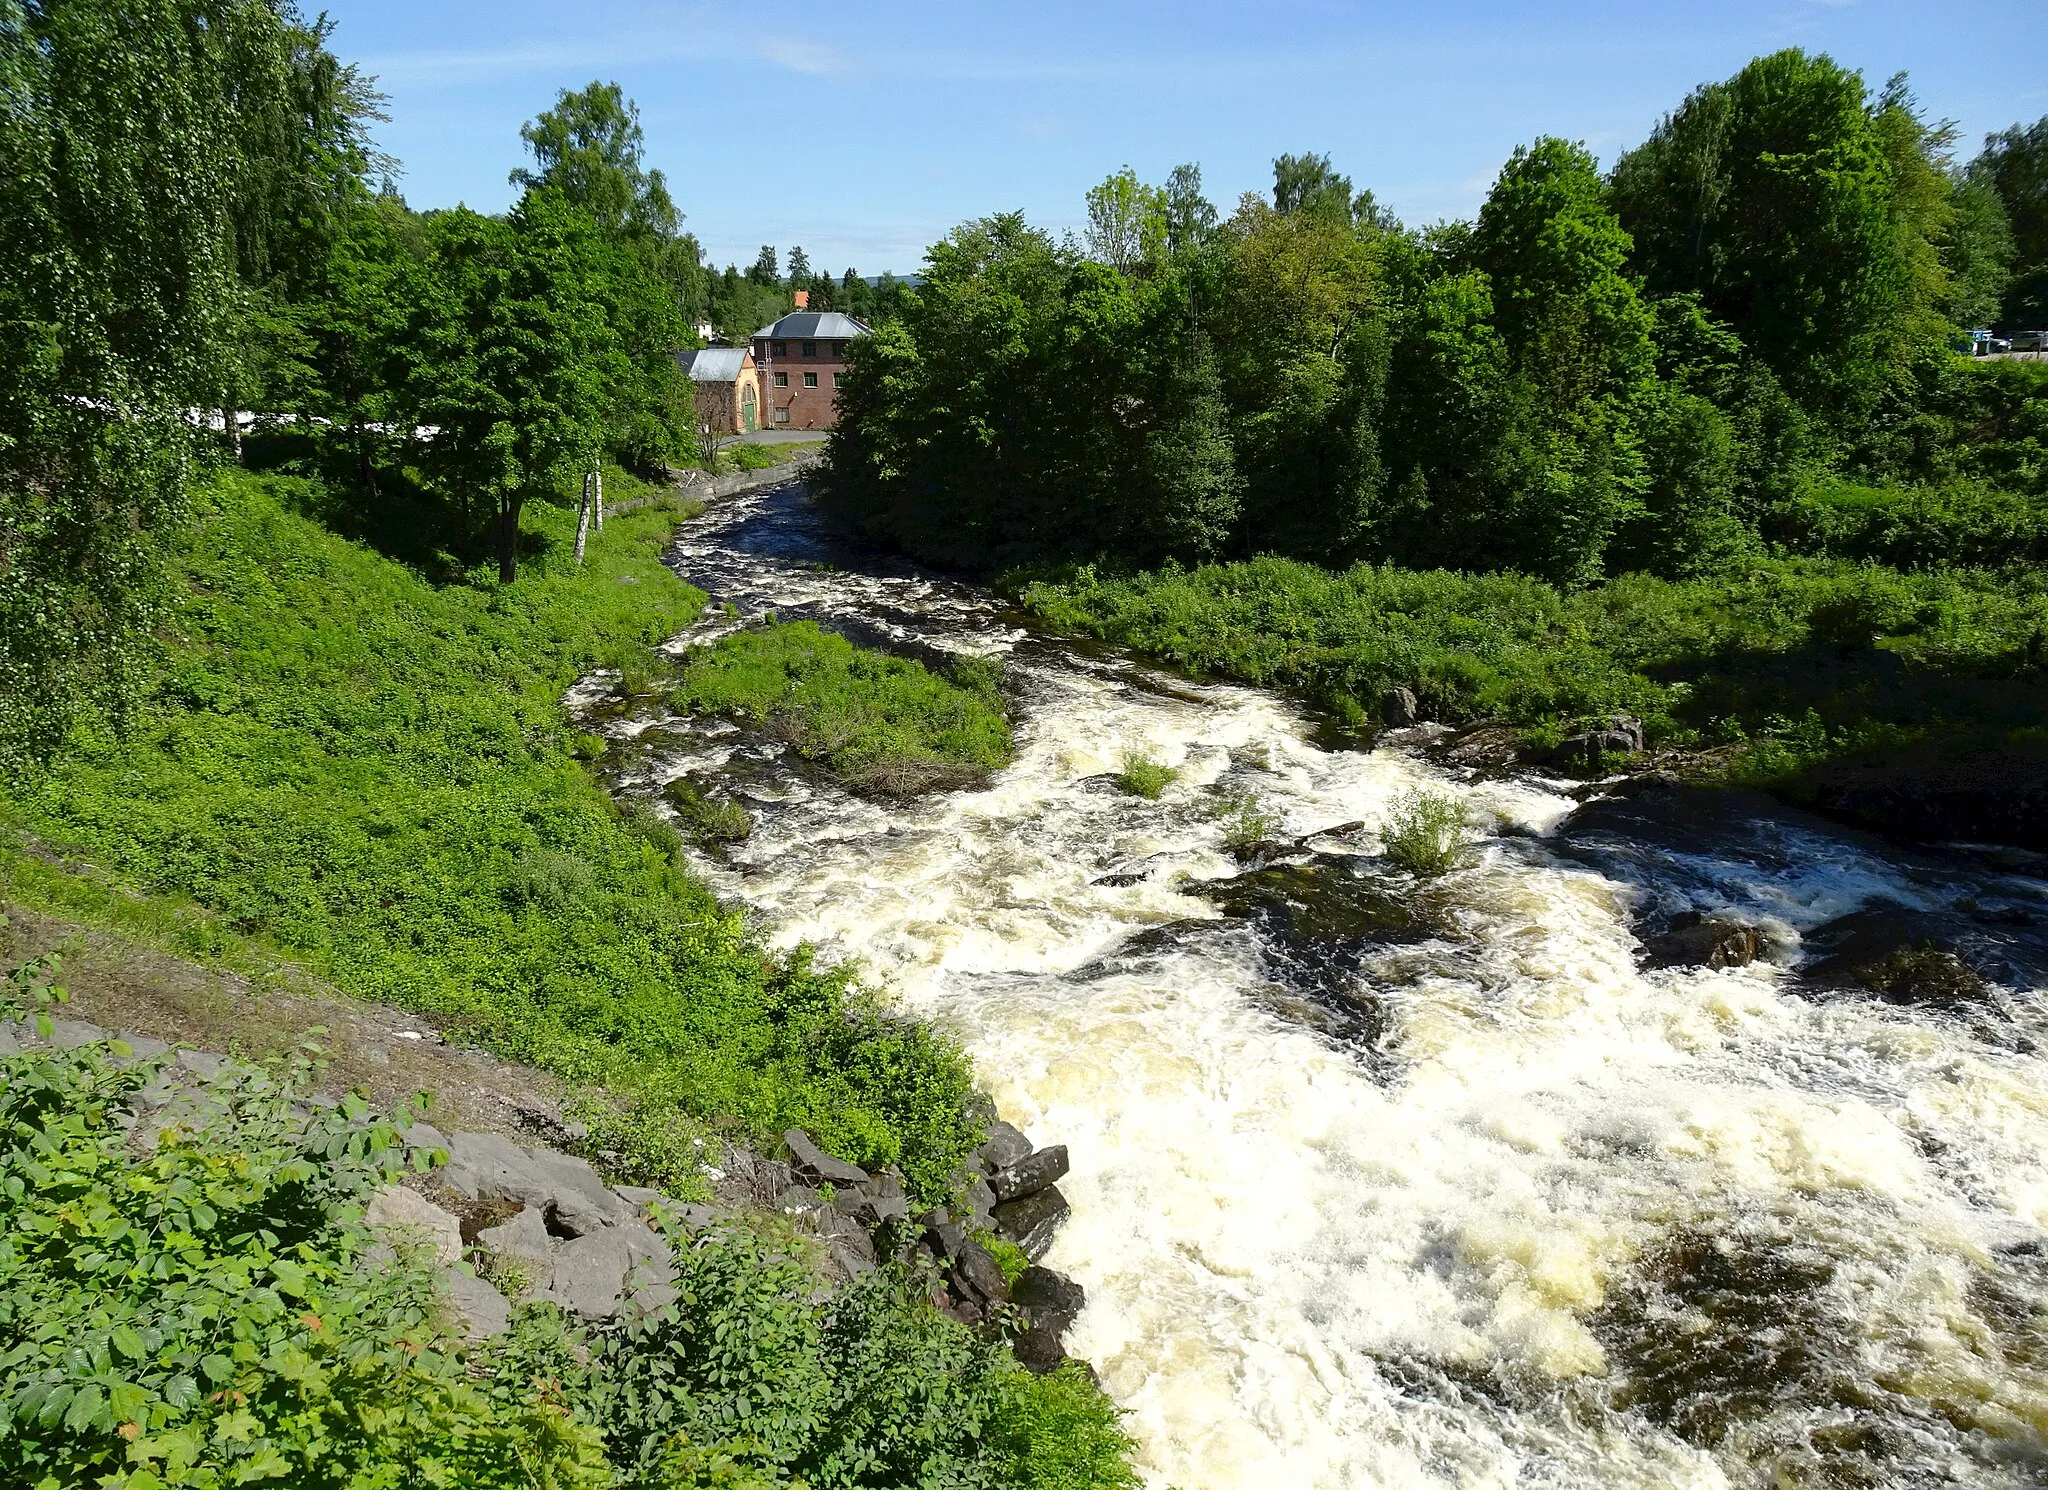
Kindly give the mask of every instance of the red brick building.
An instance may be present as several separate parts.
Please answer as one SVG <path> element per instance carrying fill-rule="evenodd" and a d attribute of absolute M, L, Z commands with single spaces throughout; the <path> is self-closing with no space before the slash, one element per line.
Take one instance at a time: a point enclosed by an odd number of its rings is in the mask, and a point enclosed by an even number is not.
<path fill-rule="evenodd" d="M 797 311 L 758 331 L 753 338 L 753 360 L 761 374 L 768 413 L 763 428 L 828 430 L 836 423 L 836 392 L 844 373 L 847 344 L 870 330 L 863 322 L 842 313 Z"/>

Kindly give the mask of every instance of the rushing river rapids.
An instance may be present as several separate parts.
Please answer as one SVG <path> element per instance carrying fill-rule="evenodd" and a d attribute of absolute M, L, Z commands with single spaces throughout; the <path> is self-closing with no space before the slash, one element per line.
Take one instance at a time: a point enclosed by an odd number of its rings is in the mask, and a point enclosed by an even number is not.
<path fill-rule="evenodd" d="M 960 1032 L 1006 1116 L 1073 1149 L 1072 1217 L 1048 1262 L 1086 1283 L 1090 1304 L 1070 1342 L 1128 1410 L 1150 1483 L 1190 1490 L 1388 1486 L 2037 1486 L 2048 1476 L 2048 996 L 2048 879 L 2006 857 L 1903 851 L 1738 800 L 1678 819 L 1623 801 L 1580 806 L 1558 783 L 1464 780 L 1401 752 L 1320 749 L 1311 723 L 1275 695 L 1174 679 L 1122 657 L 1029 634 L 991 596 L 851 547 L 785 489 L 738 498 L 685 526 L 671 562 L 721 603 L 678 649 L 773 610 L 898 648 L 1007 653 L 1016 707 L 1017 761 L 985 788 L 903 803 L 857 799 L 715 721 L 639 718 L 611 726 L 640 739 L 621 784 L 638 790 L 686 771 L 719 776 L 757 811 L 755 836 L 707 873 L 784 944 L 807 938 L 864 963 L 905 1005 Z M 1872 906 L 1994 945 L 2010 976 L 1960 1012 L 1800 993 L 1791 983 L 1803 933 Z M 1392 797 L 1419 784 L 1454 792 L 1497 828 L 1469 867 L 1425 888 L 1383 867 L 1370 834 L 1320 840 L 1311 866 L 1238 875 L 1212 808 L 1220 787 L 1257 792 L 1295 834 L 1383 816 Z M 1775 959 L 1741 969 L 1637 971 L 1637 920 L 1684 907 L 1734 910 L 1775 930 Z M 1147 748 L 1183 772 L 1157 803 L 1119 793 L 1104 778 L 1127 747 Z"/>

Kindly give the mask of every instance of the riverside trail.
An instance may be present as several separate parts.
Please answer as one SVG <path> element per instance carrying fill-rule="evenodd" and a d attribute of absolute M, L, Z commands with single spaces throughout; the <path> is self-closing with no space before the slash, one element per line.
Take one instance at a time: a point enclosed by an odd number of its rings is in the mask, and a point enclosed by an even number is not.
<path fill-rule="evenodd" d="M 741 795 L 758 820 L 753 837 L 704 871 L 781 945 L 804 940 L 860 963 L 903 1007 L 958 1031 L 1005 1116 L 1070 1145 L 1073 1215 L 1046 1261 L 1085 1283 L 1090 1304 L 1069 1341 L 1126 1409 L 1149 1483 L 1189 1490 L 1331 1487 L 2033 1486 L 2048 1476 L 2048 1208 L 2048 876 L 2031 857 L 1895 847 L 1741 797 L 1576 801 L 1562 781 L 1468 779 L 1403 751 L 1326 748 L 1310 718 L 1273 693 L 1189 682 L 1112 651 L 1035 633 L 994 595 L 852 544 L 788 486 L 737 496 L 684 525 L 669 562 L 715 601 L 677 652 L 773 611 L 899 650 L 1001 654 L 1015 702 L 1017 759 L 983 788 L 903 801 L 854 797 L 730 723 L 644 712 L 601 721 L 621 745 L 615 789 L 640 794 L 686 771 Z M 1813 990 L 1796 981 L 1815 934 L 1861 911 L 1932 928 L 2003 970 L 1978 996 L 1940 1007 Z M 1400 792 L 1448 790 L 1493 828 L 1467 867 L 1426 885 L 1386 867 L 1372 832 Z M 1745 968 L 1638 970 L 1638 928 L 1683 909 L 1736 914 L 1765 931 L 1773 955 Z M 1256 794 L 1294 836 L 1363 821 L 1367 829 L 1310 840 L 1311 859 L 1246 871 L 1226 849 L 1215 806 L 1223 791 Z M 1157 802 L 1122 793 L 1109 777 L 1126 749 L 1146 749 L 1182 772 Z M 608 692 L 601 676 L 570 694 L 587 711 Z"/>

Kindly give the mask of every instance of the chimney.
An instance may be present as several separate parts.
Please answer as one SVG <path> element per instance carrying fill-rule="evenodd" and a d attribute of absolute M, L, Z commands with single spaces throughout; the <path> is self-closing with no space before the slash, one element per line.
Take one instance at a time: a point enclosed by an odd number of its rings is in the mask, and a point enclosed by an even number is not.
<path fill-rule="evenodd" d="M 808 310 L 809 290 L 795 290 L 793 294 L 794 306 L 797 311 Z"/>

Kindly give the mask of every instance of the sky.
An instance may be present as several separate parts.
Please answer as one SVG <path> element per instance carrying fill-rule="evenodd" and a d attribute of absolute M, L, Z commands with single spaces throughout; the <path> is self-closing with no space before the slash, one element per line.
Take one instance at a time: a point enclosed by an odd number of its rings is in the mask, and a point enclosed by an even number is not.
<path fill-rule="evenodd" d="M 649 164 L 660 167 L 710 262 L 751 264 L 761 244 L 801 245 L 820 270 L 914 271 L 928 245 L 965 219 L 1011 209 L 1056 232 L 1083 223 L 1085 190 L 1125 164 L 1157 183 L 1178 163 L 1198 162 L 1209 197 L 1227 214 L 1241 192 L 1269 190 L 1274 155 L 1316 150 L 1411 224 L 1472 215 L 1513 147 L 1546 133 L 1583 141 L 1607 165 L 1701 82 L 1727 77 L 1754 55 L 1792 46 L 1829 53 L 1875 86 L 1904 69 L 1929 117 L 1956 120 L 1968 155 L 1989 131 L 2048 115 L 2048 0 L 1406 0 L 1402 3 L 1011 0 L 1007 3 L 735 4 L 413 0 L 325 0 L 337 53 L 378 78 L 390 116 L 377 140 L 404 164 L 400 185 L 412 206 L 503 210 L 514 197 L 506 175 L 524 159 L 517 130 L 566 88 L 616 80 L 640 106 Z"/>

